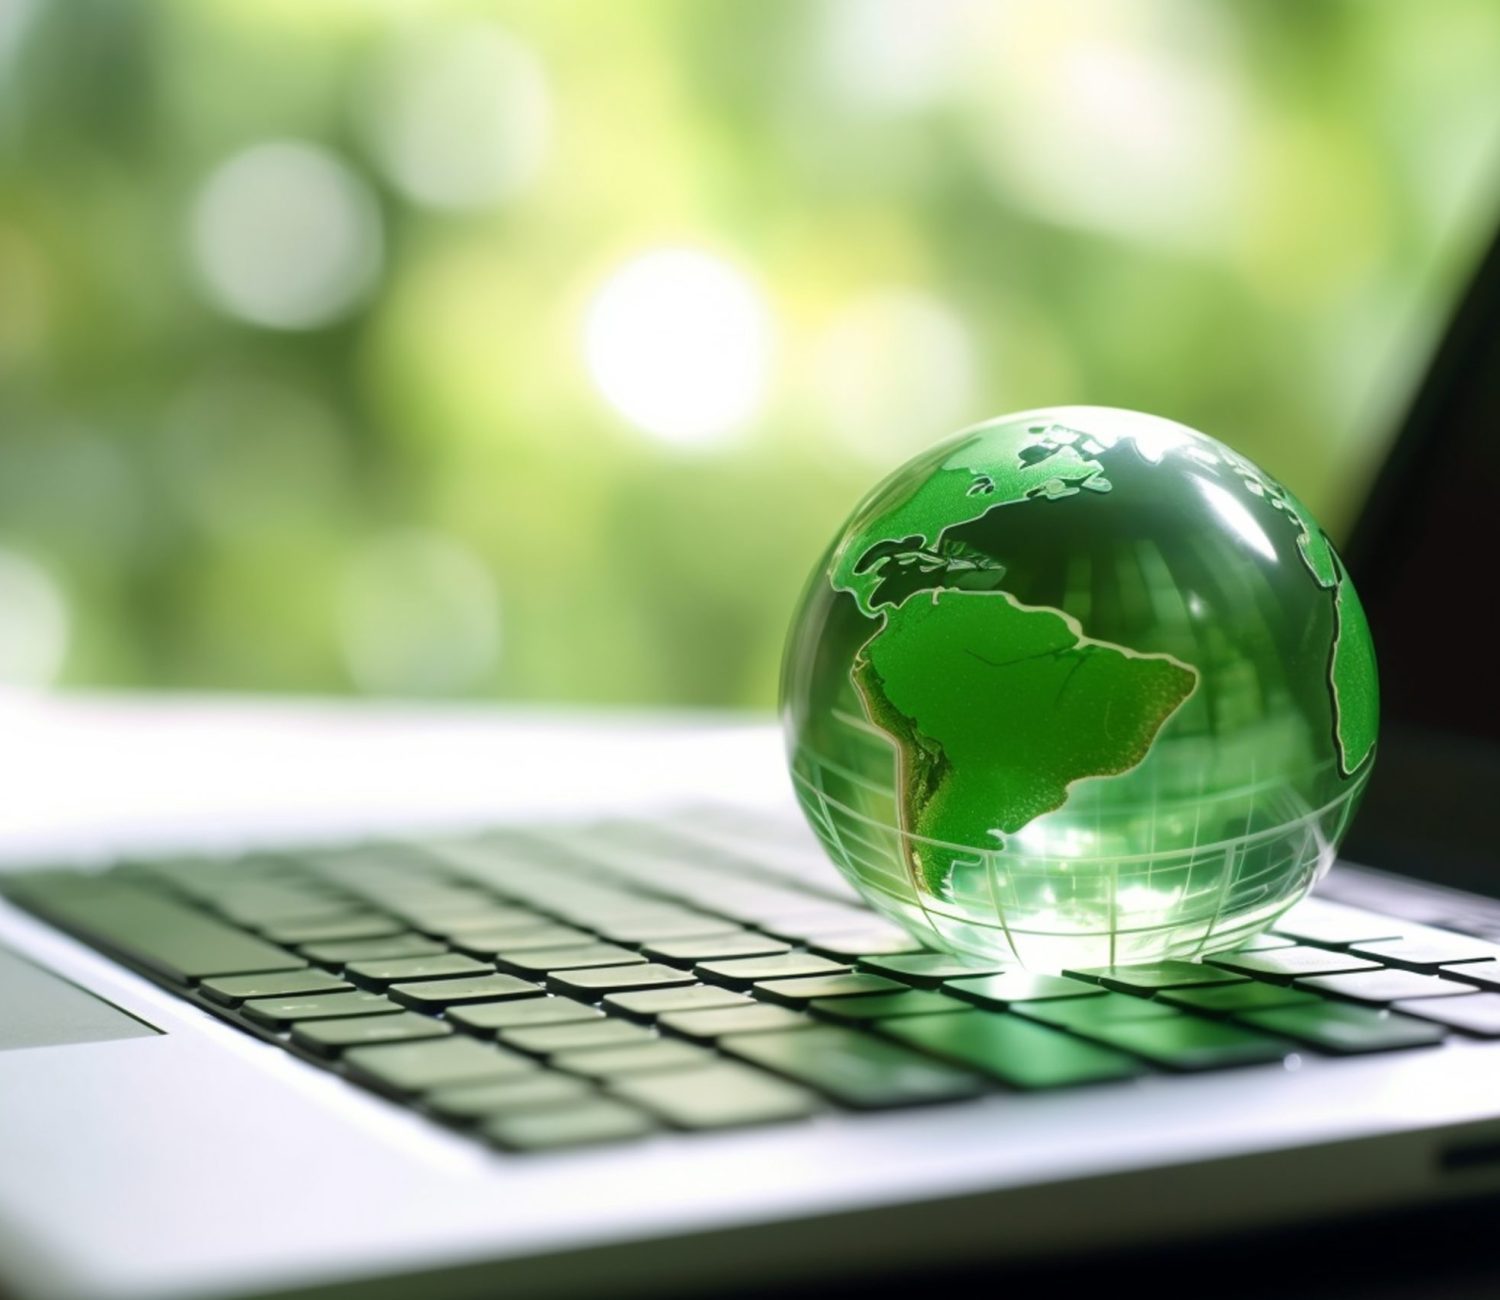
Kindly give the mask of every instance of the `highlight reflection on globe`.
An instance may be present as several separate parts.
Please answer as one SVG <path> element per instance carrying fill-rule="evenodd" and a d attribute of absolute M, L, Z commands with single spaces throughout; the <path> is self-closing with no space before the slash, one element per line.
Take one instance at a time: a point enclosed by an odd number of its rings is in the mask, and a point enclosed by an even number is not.
<path fill-rule="evenodd" d="M 1259 468 L 1221 443 L 1166 419 L 1111 408 L 1067 407 L 1019 413 L 972 428 L 904 465 L 860 504 L 813 575 L 791 630 L 784 669 L 783 712 L 794 784 L 808 819 L 834 861 L 873 905 L 930 944 L 1049 969 L 1192 957 L 1238 945 L 1299 899 L 1329 866 L 1373 765 L 1378 715 L 1376 664 L 1363 610 L 1331 542 L 1303 505 Z"/>

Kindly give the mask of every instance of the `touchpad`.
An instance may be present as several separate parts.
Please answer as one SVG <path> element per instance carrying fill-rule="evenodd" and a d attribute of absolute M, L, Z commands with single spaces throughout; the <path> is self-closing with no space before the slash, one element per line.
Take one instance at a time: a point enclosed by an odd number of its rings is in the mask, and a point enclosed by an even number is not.
<path fill-rule="evenodd" d="M 0 1050 L 88 1043 L 155 1035 L 163 1032 L 98 997 L 25 960 L 10 951 L 0 947 Z"/>

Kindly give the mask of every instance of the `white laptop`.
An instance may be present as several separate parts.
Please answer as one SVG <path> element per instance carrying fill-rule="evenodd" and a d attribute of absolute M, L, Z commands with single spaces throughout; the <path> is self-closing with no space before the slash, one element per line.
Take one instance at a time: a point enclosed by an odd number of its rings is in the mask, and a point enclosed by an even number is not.
<path fill-rule="evenodd" d="M 717 723 L 70 700 L 0 701 L 0 850 L 0 1290 L 26 1298 L 312 1295 L 380 1286 L 381 1295 L 656 1296 L 865 1277 L 1161 1240 L 1500 1190 L 1500 905 L 1430 877 L 1485 887 L 1495 851 L 1482 831 L 1500 752 L 1496 675 L 1473 671 L 1461 693 L 1430 610 L 1464 596 L 1462 567 L 1402 562 L 1475 546 L 1483 513 L 1453 505 L 1496 455 L 1480 412 L 1494 409 L 1500 257 L 1492 254 L 1433 369 L 1349 555 L 1382 651 L 1388 724 L 1355 851 L 1403 874 L 1344 866 L 1252 945 L 1201 964 L 1044 976 L 980 968 L 928 951 L 860 906 L 797 819 L 774 728 Z"/>

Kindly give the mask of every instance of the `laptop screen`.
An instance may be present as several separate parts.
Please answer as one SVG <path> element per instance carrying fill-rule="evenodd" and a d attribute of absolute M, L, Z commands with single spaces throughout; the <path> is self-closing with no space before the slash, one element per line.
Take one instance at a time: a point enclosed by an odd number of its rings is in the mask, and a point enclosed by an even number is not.
<path fill-rule="evenodd" d="M 1346 560 L 1368 611 L 1379 659 L 1383 717 L 1377 765 L 1345 853 L 1351 859 L 1500 896 L 1500 809 L 1500 649 L 1487 635 L 1500 589 L 1495 541 L 1500 532 L 1500 241 L 1499 237 L 1482 261 L 1436 353 L 1347 549 Z"/>

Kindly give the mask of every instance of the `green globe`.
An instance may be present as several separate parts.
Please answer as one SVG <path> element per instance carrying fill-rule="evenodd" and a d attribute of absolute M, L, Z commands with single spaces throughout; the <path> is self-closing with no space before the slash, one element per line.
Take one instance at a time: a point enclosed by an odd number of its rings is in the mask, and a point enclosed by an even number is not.
<path fill-rule="evenodd" d="M 783 672 L 782 709 L 794 786 L 809 821 L 834 861 L 873 906 L 931 945 L 1046 970 L 1194 957 L 1240 944 L 1303 896 L 1331 863 L 1372 768 L 1379 712 L 1375 658 L 1364 610 L 1327 535 L 1291 492 L 1227 446 L 1168 419 L 1111 408 L 1062 407 L 1010 415 L 969 429 L 902 466 L 860 504 L 814 572 L 792 626 Z"/>

